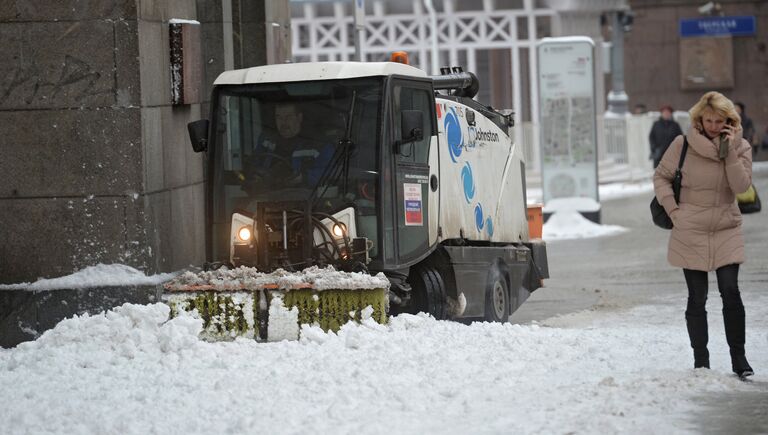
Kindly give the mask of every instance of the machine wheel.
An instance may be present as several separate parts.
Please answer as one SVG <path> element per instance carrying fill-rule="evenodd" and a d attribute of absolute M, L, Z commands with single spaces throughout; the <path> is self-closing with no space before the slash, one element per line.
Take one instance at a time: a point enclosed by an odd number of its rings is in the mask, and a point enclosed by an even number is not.
<path fill-rule="evenodd" d="M 486 288 L 485 321 L 508 323 L 509 315 L 510 298 L 509 287 L 506 278 L 500 271 L 498 266 L 494 264 L 490 270 Z"/>
<path fill-rule="evenodd" d="M 408 281 L 412 286 L 412 302 L 413 312 L 424 312 L 429 314 L 439 320 L 446 319 L 446 292 L 444 282 L 442 277 L 434 267 L 428 264 L 421 264 L 411 269 Z"/>

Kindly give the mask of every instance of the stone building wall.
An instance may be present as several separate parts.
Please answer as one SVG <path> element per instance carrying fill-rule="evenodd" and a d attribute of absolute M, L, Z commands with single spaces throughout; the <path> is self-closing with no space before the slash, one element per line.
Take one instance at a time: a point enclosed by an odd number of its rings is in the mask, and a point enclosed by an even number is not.
<path fill-rule="evenodd" d="M 281 61 L 290 55 L 290 43 L 273 45 L 287 48 L 287 52 L 268 48 L 265 28 L 273 30 L 270 38 L 290 38 L 287 0 L 263 3 L 244 0 L 81 0 L 62 2 L 35 0 L 0 0 L 0 149 L 0 283 L 14 283 L 67 274 L 86 266 L 101 263 L 123 263 L 151 272 L 175 270 L 205 261 L 203 155 L 192 153 L 185 124 L 209 115 L 208 97 L 214 78 L 226 68 L 254 66 L 269 61 Z M 171 18 L 201 21 L 202 100 L 193 104 L 171 106 L 169 24 Z"/>

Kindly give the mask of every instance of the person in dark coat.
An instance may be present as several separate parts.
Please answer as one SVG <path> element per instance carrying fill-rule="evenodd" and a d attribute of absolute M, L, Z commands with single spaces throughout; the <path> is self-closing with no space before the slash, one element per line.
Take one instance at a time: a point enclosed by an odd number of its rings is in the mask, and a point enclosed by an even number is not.
<path fill-rule="evenodd" d="M 653 167 L 656 168 L 671 142 L 678 136 L 683 134 L 680 125 L 672 118 L 673 108 L 669 105 L 661 107 L 661 117 L 653 124 L 649 138 L 651 149 L 651 153 L 650 157 L 653 161 Z"/>
<path fill-rule="evenodd" d="M 746 115 L 745 110 L 745 105 L 740 102 L 736 102 L 735 104 L 737 112 L 741 117 L 741 122 L 743 129 L 743 138 L 752 146 L 753 150 L 753 157 L 757 151 L 757 144 L 755 140 L 755 129 L 753 121 Z"/>

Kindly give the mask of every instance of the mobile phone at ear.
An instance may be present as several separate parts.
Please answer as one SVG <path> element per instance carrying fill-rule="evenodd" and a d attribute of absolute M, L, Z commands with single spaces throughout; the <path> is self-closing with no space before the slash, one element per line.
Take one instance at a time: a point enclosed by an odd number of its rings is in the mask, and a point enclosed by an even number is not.
<path fill-rule="evenodd" d="M 727 132 L 721 132 L 719 136 L 719 158 L 724 160 L 727 156 L 728 152 L 728 145 Z M 725 121 L 727 125 L 733 125 L 733 120 L 729 118 Z"/>

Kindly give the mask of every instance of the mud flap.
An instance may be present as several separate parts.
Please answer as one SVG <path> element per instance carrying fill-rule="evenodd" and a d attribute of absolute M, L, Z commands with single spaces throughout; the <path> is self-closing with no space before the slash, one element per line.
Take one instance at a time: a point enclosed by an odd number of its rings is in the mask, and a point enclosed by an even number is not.
<path fill-rule="evenodd" d="M 549 278 L 548 265 L 546 249 L 546 243 L 542 240 L 537 240 L 524 244 L 530 249 L 531 253 L 528 271 L 524 281 L 528 290 L 532 292 L 543 286 L 543 279 Z"/>

